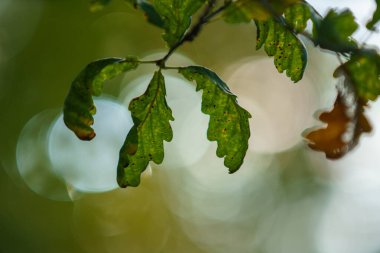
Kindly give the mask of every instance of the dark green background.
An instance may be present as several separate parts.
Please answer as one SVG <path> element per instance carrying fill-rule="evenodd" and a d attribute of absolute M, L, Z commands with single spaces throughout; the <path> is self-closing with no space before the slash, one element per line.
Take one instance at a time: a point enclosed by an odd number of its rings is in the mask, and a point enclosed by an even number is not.
<path fill-rule="evenodd" d="M 61 107 L 72 80 L 87 63 L 102 57 L 135 55 L 141 57 L 157 50 L 164 50 L 165 46 L 160 36 L 161 31 L 145 22 L 144 17 L 121 1 L 115 1 L 103 11 L 96 13 L 89 13 L 87 0 L 11 0 L 0 16 L 0 27 L 4 35 L 1 50 L 5 55 L 0 61 L 0 155 L 1 159 L 0 178 L 0 253 L 32 252 L 45 253 L 68 253 L 83 252 L 72 235 L 72 202 L 60 202 L 49 200 L 30 191 L 18 174 L 15 159 L 15 149 L 20 132 L 29 119 L 43 110 Z M 218 71 L 234 60 L 254 54 L 254 44 L 255 36 L 254 27 L 245 25 L 229 26 L 220 21 L 215 21 L 203 30 L 199 38 L 194 43 L 185 45 L 180 51 L 198 63 Z M 116 80 L 114 85 L 106 86 L 106 93 L 117 95 L 119 87 Z"/>

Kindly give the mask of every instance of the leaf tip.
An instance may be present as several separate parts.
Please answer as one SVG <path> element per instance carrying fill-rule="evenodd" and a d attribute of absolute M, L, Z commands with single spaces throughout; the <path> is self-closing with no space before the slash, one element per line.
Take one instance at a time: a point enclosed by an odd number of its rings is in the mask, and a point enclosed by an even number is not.
<path fill-rule="evenodd" d="M 123 179 L 121 179 L 117 178 L 117 182 L 120 188 L 127 188 L 128 186 L 127 182 Z"/>
<path fill-rule="evenodd" d="M 233 174 L 239 170 L 240 166 L 236 168 L 229 168 L 228 172 L 229 174 Z"/>
<path fill-rule="evenodd" d="M 95 139 L 96 133 L 93 131 L 90 132 L 85 134 L 77 133 L 76 132 L 76 136 L 80 139 L 84 141 L 91 141 L 94 137 Z"/>
<path fill-rule="evenodd" d="M 368 133 L 373 129 L 364 114 L 364 110 L 366 106 L 366 102 L 356 101 L 353 108 L 356 108 L 354 114 L 349 113 L 353 105 L 346 103 L 346 95 L 340 91 L 339 92 L 332 110 L 320 114 L 319 120 L 327 124 L 327 126 L 306 130 L 305 130 L 303 134 L 310 148 L 316 151 L 323 151 L 328 159 L 338 159 L 342 157 L 357 146 L 362 133 Z"/>
<path fill-rule="evenodd" d="M 120 188 L 135 187 L 139 186 L 140 182 L 140 175 L 137 175 L 133 173 L 130 173 L 130 168 L 128 163 L 126 166 L 122 166 L 119 160 L 119 164 L 117 170 L 117 177 L 116 179 L 118 184 Z"/>

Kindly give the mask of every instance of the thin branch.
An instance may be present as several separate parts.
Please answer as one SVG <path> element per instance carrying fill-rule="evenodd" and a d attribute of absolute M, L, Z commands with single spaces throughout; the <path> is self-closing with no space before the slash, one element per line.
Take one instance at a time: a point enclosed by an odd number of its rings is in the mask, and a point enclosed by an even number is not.
<path fill-rule="evenodd" d="M 155 62 L 158 66 L 165 67 L 165 64 L 169 57 L 181 46 L 186 42 L 190 42 L 194 40 L 199 34 L 202 29 L 203 25 L 204 25 L 209 22 L 209 20 L 219 14 L 231 4 L 230 0 L 214 11 L 213 10 L 214 5 L 215 7 L 216 1 L 217 0 L 209 0 L 208 3 L 200 17 L 197 23 L 188 30 L 182 39 L 178 41 L 175 45 L 172 46 L 167 54 L 161 59 Z"/>
<path fill-rule="evenodd" d="M 137 61 L 141 64 L 156 64 L 158 60 L 151 60 L 149 61 Z"/>
<path fill-rule="evenodd" d="M 219 14 L 227 8 L 231 3 L 232 2 L 226 2 L 225 4 L 221 6 L 213 12 L 209 14 L 206 18 L 207 22 L 211 20 L 214 17 Z"/>
<path fill-rule="evenodd" d="M 178 70 L 182 67 L 165 66 L 161 69 L 170 70 Z"/>

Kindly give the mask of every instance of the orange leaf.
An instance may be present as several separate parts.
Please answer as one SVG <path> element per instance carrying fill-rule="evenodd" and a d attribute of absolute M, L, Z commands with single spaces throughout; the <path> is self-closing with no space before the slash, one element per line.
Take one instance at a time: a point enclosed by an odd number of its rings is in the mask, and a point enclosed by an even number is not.
<path fill-rule="evenodd" d="M 358 100 L 355 104 L 349 105 L 342 94 L 338 93 L 337 99 L 336 99 L 333 110 L 329 112 L 325 112 L 320 115 L 319 119 L 323 122 L 327 123 L 327 127 L 318 129 L 307 133 L 305 137 L 309 143 L 308 146 L 314 150 L 324 152 L 327 158 L 334 159 L 340 158 L 356 146 L 362 133 L 367 133 L 371 132 L 372 128 L 364 114 L 363 114 L 366 103 Z M 354 109 L 353 112 L 350 113 L 350 109 Z"/>

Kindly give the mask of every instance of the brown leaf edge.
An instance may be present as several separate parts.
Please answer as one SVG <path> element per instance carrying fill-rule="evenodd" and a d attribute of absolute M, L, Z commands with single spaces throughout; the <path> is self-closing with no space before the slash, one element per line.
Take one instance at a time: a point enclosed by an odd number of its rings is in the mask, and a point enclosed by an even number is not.
<path fill-rule="evenodd" d="M 357 146 L 362 133 L 370 133 L 372 128 L 364 113 L 367 106 L 367 101 L 357 98 L 354 92 L 346 92 L 342 89 L 338 89 L 338 94 L 332 110 L 328 112 L 324 112 L 318 117 L 322 122 L 327 123 L 327 127 L 315 129 L 309 129 L 303 134 L 310 148 L 316 151 L 323 151 L 328 159 L 338 159 L 342 157 Z"/>

